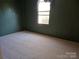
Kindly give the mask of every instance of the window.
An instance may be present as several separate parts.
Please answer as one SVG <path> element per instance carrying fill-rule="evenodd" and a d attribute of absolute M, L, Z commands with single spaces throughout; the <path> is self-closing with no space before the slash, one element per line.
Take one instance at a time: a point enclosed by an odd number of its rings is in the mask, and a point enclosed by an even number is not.
<path fill-rule="evenodd" d="M 39 0 L 38 3 L 38 24 L 49 24 L 49 19 L 50 7 L 50 2 L 48 1 L 45 2 L 44 0 Z"/>

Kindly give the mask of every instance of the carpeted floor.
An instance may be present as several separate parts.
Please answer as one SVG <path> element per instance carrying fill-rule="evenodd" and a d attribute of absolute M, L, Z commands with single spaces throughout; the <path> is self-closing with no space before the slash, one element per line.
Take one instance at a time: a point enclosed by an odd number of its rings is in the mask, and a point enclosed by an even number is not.
<path fill-rule="evenodd" d="M 1 37 L 0 38 L 0 42 L 2 55 L 3 59 L 79 59 L 79 43 L 77 43 L 69 41 L 66 40 L 53 37 L 50 37 L 45 35 L 29 32 L 25 31 L 27 32 L 23 31 L 25 32 L 19 32 L 11 34 Z"/>
<path fill-rule="evenodd" d="M 0 59 L 2 59 L 2 58 L 1 47 L 0 50 Z"/>

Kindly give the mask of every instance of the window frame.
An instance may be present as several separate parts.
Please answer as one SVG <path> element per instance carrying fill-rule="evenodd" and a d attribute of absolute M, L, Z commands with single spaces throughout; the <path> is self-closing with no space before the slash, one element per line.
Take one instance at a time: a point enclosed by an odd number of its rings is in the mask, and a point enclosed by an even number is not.
<path fill-rule="evenodd" d="M 41 16 L 48 16 L 49 20 L 48 18 L 48 23 L 42 23 L 44 22 L 40 23 L 39 21 L 39 17 L 38 20 L 38 24 L 42 24 L 47 25 L 49 24 L 50 16 L 50 9 L 48 10 L 44 11 L 39 11 L 38 9 L 38 17 Z M 38 1 L 38 6 L 39 8 L 39 3 L 46 3 L 43 1 Z M 49 14 L 39 14 L 43 12 L 47 12 Z M 50 3 L 50 2 L 49 1 L 49 3 Z M 50 8 L 50 5 L 49 7 Z"/>

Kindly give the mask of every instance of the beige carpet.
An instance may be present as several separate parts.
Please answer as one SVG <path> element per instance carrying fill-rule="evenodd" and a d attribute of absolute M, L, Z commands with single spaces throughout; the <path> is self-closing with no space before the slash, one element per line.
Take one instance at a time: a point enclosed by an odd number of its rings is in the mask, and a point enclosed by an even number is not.
<path fill-rule="evenodd" d="M 29 32 L 19 32 L 11 34 L 1 37 L 0 38 L 0 43 L 2 51 L 1 50 L 2 54 L 3 59 L 79 59 L 79 43 L 77 43 L 61 39 L 57 38 L 51 37 L 45 35 Z"/>
<path fill-rule="evenodd" d="M 0 50 L 0 59 L 2 59 L 2 58 L 1 47 Z"/>

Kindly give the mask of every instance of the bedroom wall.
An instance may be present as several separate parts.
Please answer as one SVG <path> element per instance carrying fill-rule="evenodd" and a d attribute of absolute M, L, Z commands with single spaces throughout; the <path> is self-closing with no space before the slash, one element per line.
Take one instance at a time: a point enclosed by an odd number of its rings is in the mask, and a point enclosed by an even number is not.
<path fill-rule="evenodd" d="M 14 1 L 12 0 L 0 0 L 0 36 L 1 36 L 11 33 L 21 30 L 20 29 L 19 21 L 20 23 L 19 19 L 19 16 L 17 10 L 19 10 L 15 8 L 15 4 L 16 5 Z"/>
<path fill-rule="evenodd" d="M 25 25 L 24 23 L 25 26 L 23 27 L 27 30 L 31 30 L 32 31 L 41 33 L 50 35 L 58 37 L 63 38 L 70 40 L 79 41 L 79 1 L 77 0 L 55 0 L 55 4 L 54 6 L 52 1 L 51 4 L 52 2 L 51 6 L 50 23 L 49 25 L 45 25 L 37 24 L 37 0 L 29 0 L 27 1 L 26 2 L 26 7 L 25 5 L 26 11 L 25 12 L 26 16 L 24 18 L 25 22 L 24 20 Z"/>

